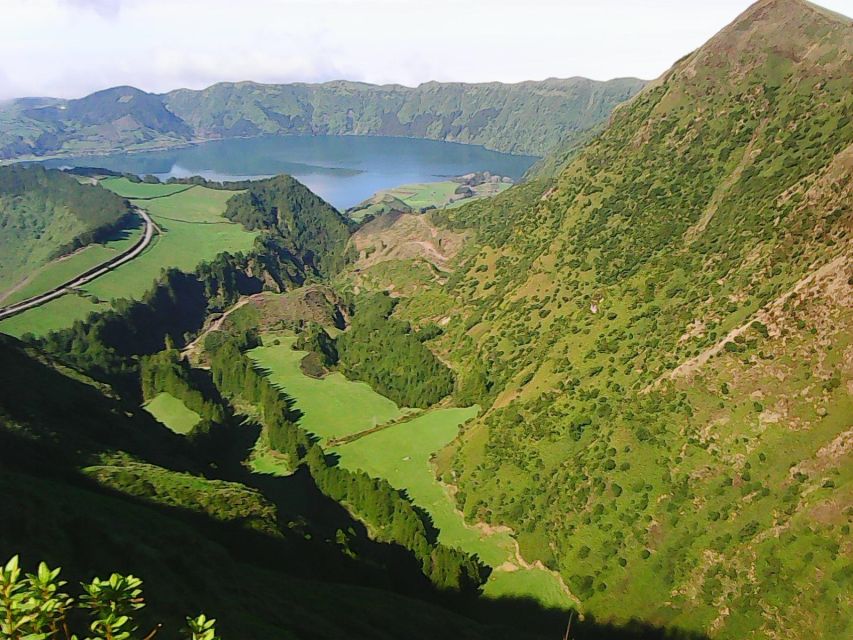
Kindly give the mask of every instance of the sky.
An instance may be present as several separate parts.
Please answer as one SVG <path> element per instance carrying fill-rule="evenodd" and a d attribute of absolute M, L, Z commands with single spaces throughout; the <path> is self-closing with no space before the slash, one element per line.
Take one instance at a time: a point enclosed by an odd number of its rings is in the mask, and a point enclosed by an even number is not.
<path fill-rule="evenodd" d="M 127 84 L 158 93 L 181 87 L 200 89 L 220 81 L 313 82 L 341 79 L 412 85 L 431 80 L 476 82 L 537 80 L 552 77 L 582 76 L 600 80 L 628 76 L 655 79 L 680 57 L 701 45 L 751 4 L 751 0 L 0 0 L 0 99 L 25 96 L 80 97 L 98 89 Z M 853 0 L 822 0 L 823 6 L 853 16 Z"/>

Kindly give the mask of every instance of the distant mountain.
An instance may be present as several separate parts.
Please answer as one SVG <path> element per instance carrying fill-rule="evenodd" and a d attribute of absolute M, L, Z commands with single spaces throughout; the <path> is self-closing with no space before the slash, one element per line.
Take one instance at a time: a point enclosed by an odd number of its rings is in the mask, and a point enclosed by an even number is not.
<path fill-rule="evenodd" d="M 514 529 L 525 557 L 559 571 L 587 612 L 613 619 L 637 619 L 704 632 L 718 638 L 851 637 L 853 621 L 848 614 L 853 578 L 850 568 L 853 478 L 853 21 L 800 0 L 761 0 L 701 48 L 687 56 L 613 115 L 601 135 L 550 163 L 557 177 L 528 182 L 490 200 L 431 214 L 434 223 L 477 232 L 447 286 L 427 283 L 394 313 L 418 326 L 442 325 L 445 333 L 431 344 L 461 376 L 456 401 L 485 407 L 453 448 L 438 455 L 443 481 L 455 485 L 459 508 L 472 520 Z"/>
<path fill-rule="evenodd" d="M 0 107 L 0 158 L 12 158 L 19 155 L 45 155 L 63 151 L 72 152 L 100 151 L 131 146 L 175 144 L 185 142 L 192 137 L 192 131 L 186 124 L 166 109 L 160 97 L 131 87 L 117 87 L 94 93 L 82 99 L 64 101 L 45 99 L 20 99 Z"/>
<path fill-rule="evenodd" d="M 78 153 L 173 146 L 191 141 L 273 134 L 296 135 L 376 135 L 416 137 L 476 144 L 500 151 L 541 155 L 562 139 L 575 137 L 605 121 L 614 107 L 637 93 L 646 83 L 636 79 L 620 79 L 604 82 L 575 78 L 513 84 L 428 83 L 412 88 L 395 85 L 380 86 L 342 81 L 316 85 L 306 84 L 266 85 L 248 82 L 218 84 L 201 91 L 182 89 L 158 96 L 129 87 L 116 87 L 76 100 L 26 98 L 0 104 L 0 160 L 22 156 Z"/>

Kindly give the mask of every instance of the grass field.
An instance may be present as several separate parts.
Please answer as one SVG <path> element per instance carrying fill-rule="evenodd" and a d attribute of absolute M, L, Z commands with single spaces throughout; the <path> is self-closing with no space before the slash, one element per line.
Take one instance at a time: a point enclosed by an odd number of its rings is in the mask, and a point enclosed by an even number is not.
<path fill-rule="evenodd" d="M 101 302 L 97 303 L 90 298 L 79 294 L 69 294 L 45 304 L 0 322 L 0 331 L 6 334 L 18 337 L 30 332 L 35 335 L 44 335 L 52 331 L 67 328 L 77 319 L 83 319 L 93 312 L 107 310 L 110 304 Z"/>
<path fill-rule="evenodd" d="M 101 181 L 102 186 L 125 198 L 147 198 L 167 196 L 189 189 L 192 186 L 181 184 L 160 184 L 138 183 L 132 182 L 126 178 L 108 178 Z"/>
<path fill-rule="evenodd" d="M 386 478 L 395 488 L 406 490 L 415 503 L 427 511 L 439 529 L 441 542 L 478 554 L 483 561 L 495 568 L 485 590 L 487 595 L 496 596 L 511 595 L 532 597 L 549 606 L 566 606 L 570 604 L 557 578 L 546 570 L 520 568 L 516 555 L 516 544 L 509 532 L 475 528 L 467 525 L 445 488 L 437 481 L 431 465 L 431 457 L 456 437 L 460 426 L 478 414 L 478 407 L 437 409 L 330 450 L 340 455 L 340 464 L 346 468 L 363 470 L 374 476 Z M 304 413 L 300 424 L 325 440 L 361 431 L 405 415 L 394 403 L 373 391 L 368 385 L 349 381 L 338 372 L 320 380 L 310 378 L 301 371 L 299 364 L 305 352 L 291 350 L 296 338 L 266 336 L 265 345 L 248 352 L 254 361 L 269 372 L 272 380 L 294 399 L 297 407 Z M 287 465 L 260 449 L 252 461 L 253 470 L 263 473 L 289 473 Z"/>
<path fill-rule="evenodd" d="M 163 391 L 145 404 L 144 408 L 160 422 L 176 433 L 181 434 L 188 434 L 201 419 L 197 413 L 186 407 L 184 403 L 170 394 Z"/>
<path fill-rule="evenodd" d="M 102 244 L 92 244 L 68 256 L 52 261 L 40 269 L 26 284 L 3 300 L 5 306 L 44 293 L 102 263 L 133 246 L 139 239 L 142 233 L 141 228 L 124 232 L 115 239 Z"/>
<path fill-rule="evenodd" d="M 300 363 L 306 352 L 293 350 L 294 337 L 267 338 L 265 345 L 249 352 L 250 357 L 261 367 L 270 372 L 271 380 L 296 400 L 296 407 L 305 414 L 300 425 L 325 440 L 359 432 L 400 417 L 405 414 L 393 401 L 378 394 L 366 383 L 350 381 L 340 373 L 333 373 L 322 379 L 310 378 L 301 372 Z M 273 340 L 279 340 L 279 345 L 273 344 Z"/>
<path fill-rule="evenodd" d="M 124 179 L 108 179 L 103 184 L 119 193 L 128 185 L 132 185 L 134 194 L 167 195 L 153 200 L 139 200 L 135 203 L 148 210 L 162 232 L 156 236 L 149 247 L 137 258 L 87 285 L 81 290 L 87 297 L 69 295 L 0 323 L 0 331 L 17 336 L 27 332 L 39 334 L 69 326 L 76 320 L 83 319 L 93 311 L 106 308 L 105 303 L 118 298 L 139 298 L 150 289 L 162 270 L 171 267 L 189 271 L 225 251 L 233 252 L 248 251 L 253 245 L 257 233 L 246 231 L 243 227 L 224 218 L 225 203 L 235 192 L 214 190 L 198 186 L 187 189 L 185 185 L 134 184 Z M 57 263 L 38 275 L 28 290 L 35 287 L 35 280 L 54 281 L 80 267 L 78 273 L 85 271 L 100 253 L 119 250 L 119 244 L 105 247 L 91 247 L 92 255 L 82 252 L 69 260 L 69 264 Z M 182 187 L 177 193 L 172 187 Z"/>
<path fill-rule="evenodd" d="M 210 260 L 223 251 L 237 252 L 251 249 L 256 234 L 245 230 L 242 226 L 228 221 L 221 215 L 225 208 L 225 203 L 235 192 L 212 190 L 201 187 L 193 188 L 162 199 L 137 203 L 148 210 L 162 232 L 143 254 L 130 263 L 104 276 L 87 286 L 86 290 L 102 300 L 123 297 L 139 298 L 151 287 L 163 267 L 172 267 L 187 271 L 193 270 L 201 263 Z"/>

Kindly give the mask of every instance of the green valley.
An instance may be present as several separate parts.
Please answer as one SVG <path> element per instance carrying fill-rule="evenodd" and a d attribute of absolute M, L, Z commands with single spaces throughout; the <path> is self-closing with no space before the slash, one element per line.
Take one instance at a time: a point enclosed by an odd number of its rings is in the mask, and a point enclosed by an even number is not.
<path fill-rule="evenodd" d="M 96 640 L 362 639 L 567 640 L 756 640 L 842 638 L 853 636 L 853 32 L 853 20 L 803 0 L 758 0 L 699 48 L 682 57 L 654 81 L 549 80 L 514 84 L 425 83 L 415 88 L 344 81 L 309 84 L 224 83 L 157 94 L 122 86 L 76 100 L 24 99 L 0 103 L 0 155 L 8 158 L 116 151 L 137 156 L 138 176 L 113 166 L 54 169 L 25 163 L 0 167 L 0 303 L 42 306 L 6 309 L 0 333 L 0 636 L 14 640 L 68 640 L 87 625 Z M 375 145 L 376 174 L 345 144 L 317 142 L 341 135 L 428 138 L 437 157 L 453 146 L 452 172 L 429 171 L 399 145 Z M 543 156 L 516 184 L 482 169 L 464 175 L 465 149 L 448 141 Z M 171 156 L 134 152 L 204 141 L 228 141 L 195 176 Z M 307 172 L 268 176 L 239 149 Z M 269 135 L 305 136 L 297 163 Z M 559 14 L 553 2 L 517 8 L 547 20 Z M 449 47 L 448 31 L 434 41 L 412 32 L 413 44 Z M 124 13 L 78 7 L 120 24 Z M 412 182 L 387 189 L 389 174 Z M 236 31 L 228 54 L 241 58 Z M 577 19 L 604 11 L 590 5 Z"/>
<path fill-rule="evenodd" d="M 309 353 L 293 349 L 296 338 L 266 336 L 265 345 L 248 352 L 253 360 L 270 375 L 270 380 L 294 399 L 294 408 L 301 412 L 300 424 L 321 438 L 339 458 L 343 467 L 366 472 L 376 477 L 385 478 L 396 488 L 405 490 L 416 504 L 427 510 L 444 543 L 475 553 L 494 570 L 485 587 L 485 593 L 498 596 L 530 597 L 549 606 L 566 607 L 573 603 L 556 578 L 543 569 L 518 567 L 514 539 L 505 531 L 490 531 L 467 525 L 455 506 L 448 490 L 436 478 L 431 463 L 435 454 L 455 438 L 463 424 L 477 415 L 478 408 L 438 408 L 408 416 L 389 400 L 371 390 L 367 384 L 350 382 L 338 372 L 319 380 L 310 378 L 300 369 L 300 362 Z M 357 436 L 351 442 L 333 444 L 346 436 Z M 270 465 L 269 458 L 263 457 L 260 465 Z M 512 573 L 512 581 L 502 576 L 506 572 Z M 281 472 L 288 473 L 287 465 L 281 465 Z"/>

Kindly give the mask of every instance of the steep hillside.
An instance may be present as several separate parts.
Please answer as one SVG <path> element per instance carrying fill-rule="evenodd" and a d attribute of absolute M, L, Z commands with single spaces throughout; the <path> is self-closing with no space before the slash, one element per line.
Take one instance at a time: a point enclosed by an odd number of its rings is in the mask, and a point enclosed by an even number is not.
<path fill-rule="evenodd" d="M 264 85 L 250 82 L 217 84 L 201 91 L 180 89 L 164 95 L 149 94 L 130 87 L 111 88 L 74 101 L 26 98 L 0 106 L 0 159 L 61 153 L 101 152 L 113 149 L 138 149 L 181 144 L 189 141 L 274 134 L 297 135 L 375 135 L 415 137 L 478 144 L 495 150 L 540 155 L 563 138 L 572 138 L 604 121 L 616 105 L 635 95 L 645 84 L 639 79 L 620 79 L 604 82 L 575 78 L 513 84 L 428 83 L 412 88 L 395 85 L 379 86 L 343 81 L 320 84 Z"/>
<path fill-rule="evenodd" d="M 132 403 L 116 398 L 111 390 L 17 342 L 0 336 L 0 496 L 0 550 L 6 558 L 17 552 L 30 564 L 39 558 L 63 567 L 63 577 L 71 582 L 114 571 L 131 572 L 144 580 L 148 605 L 139 618 L 146 629 L 163 622 L 163 637 L 174 638 L 186 611 L 214 611 L 224 638 L 433 638 L 445 633 L 466 639 L 538 637 L 503 626 L 485 612 L 483 624 L 439 604 L 455 606 L 452 594 L 440 600 L 426 588 L 406 554 L 391 545 L 370 542 L 362 525 L 318 491 L 306 472 L 285 478 L 252 476 L 238 463 L 257 428 L 228 419 L 217 424 L 214 431 L 188 440 L 170 433 Z"/>
<path fill-rule="evenodd" d="M 333 273 L 342 266 L 350 233 L 349 222 L 331 206 L 292 177 L 283 175 L 270 179 L 252 182 L 247 190 L 234 196 L 228 200 L 225 217 L 241 224 L 249 230 L 260 230 L 267 232 L 261 241 L 270 247 L 274 244 L 279 254 L 286 254 L 297 261 L 305 274 L 326 275 Z"/>
<path fill-rule="evenodd" d="M 853 632 L 849 615 L 853 578 L 850 572 L 853 402 L 853 290 L 853 23 L 800 0 L 760 0 L 728 27 L 613 114 L 611 125 L 575 156 L 552 184 L 533 181 L 490 200 L 432 216 L 450 228 L 475 229 L 479 241 L 465 250 L 450 281 L 400 303 L 395 314 L 419 323 L 445 321 L 445 333 L 431 344 L 458 372 L 457 400 L 490 407 L 438 461 L 443 479 L 458 487 L 457 500 L 468 517 L 514 528 L 525 556 L 560 571 L 587 611 L 619 619 L 632 617 L 709 632 L 716 637 L 842 637 Z"/>
<path fill-rule="evenodd" d="M 0 283 L 0 300 L 23 279 L 50 260 L 107 237 L 125 222 L 125 218 L 131 215 L 130 205 L 125 200 L 98 186 L 82 184 L 72 176 L 58 171 L 48 171 L 40 167 L 8 166 L 0 168 Z"/>

